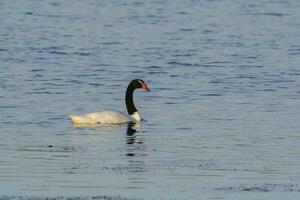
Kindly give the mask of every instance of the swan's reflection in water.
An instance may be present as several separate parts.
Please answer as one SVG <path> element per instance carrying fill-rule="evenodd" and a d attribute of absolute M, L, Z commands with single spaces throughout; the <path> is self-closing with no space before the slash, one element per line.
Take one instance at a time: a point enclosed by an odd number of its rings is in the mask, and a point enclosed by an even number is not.
<path fill-rule="evenodd" d="M 135 133 L 136 133 L 138 128 L 140 128 L 140 123 L 130 122 L 129 122 L 127 126 L 127 144 L 134 144 L 136 141 L 136 137 Z"/>
<path fill-rule="evenodd" d="M 93 130 L 94 129 L 101 129 L 101 132 L 106 133 L 110 133 L 116 129 L 117 127 L 121 128 L 126 127 L 126 137 L 125 135 L 126 148 L 125 146 L 126 151 L 125 155 L 131 157 L 143 157 L 147 156 L 147 153 L 145 152 L 146 148 L 144 143 L 144 139 L 143 134 L 139 131 L 141 128 L 141 123 L 139 122 L 130 122 L 126 124 L 110 125 L 112 124 L 75 124 L 72 126 L 73 128 L 84 129 L 82 130 L 89 128 Z"/>
<path fill-rule="evenodd" d="M 144 141 L 143 135 L 139 134 L 139 130 L 141 127 L 141 123 L 137 123 L 131 122 L 127 125 L 126 139 L 127 147 L 125 156 L 126 155 L 128 163 L 126 167 L 130 173 L 135 174 L 139 174 L 139 176 L 134 178 L 134 182 L 132 184 L 137 181 L 137 179 L 140 181 L 144 181 L 145 179 L 146 178 L 142 175 L 146 172 L 145 162 L 145 158 L 147 157 L 146 147 Z"/>
<path fill-rule="evenodd" d="M 126 140 L 127 146 L 127 151 L 126 155 L 129 156 L 136 156 L 137 152 L 138 153 L 142 155 L 145 156 L 145 150 L 144 139 L 140 137 L 138 137 L 137 132 L 138 132 L 137 130 L 141 127 L 141 123 L 131 122 L 127 124 L 127 136 Z"/>

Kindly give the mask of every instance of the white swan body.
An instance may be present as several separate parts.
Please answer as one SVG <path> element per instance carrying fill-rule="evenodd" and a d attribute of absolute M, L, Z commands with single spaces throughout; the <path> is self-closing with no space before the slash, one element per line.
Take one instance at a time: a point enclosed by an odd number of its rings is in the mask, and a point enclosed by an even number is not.
<path fill-rule="evenodd" d="M 116 124 L 130 122 L 137 122 L 141 121 L 141 116 L 139 112 L 138 111 L 136 112 L 132 115 L 127 115 L 121 112 L 117 111 L 111 111 L 106 111 L 90 113 L 84 115 L 78 116 L 74 115 L 70 115 L 70 117 L 74 124 Z"/>

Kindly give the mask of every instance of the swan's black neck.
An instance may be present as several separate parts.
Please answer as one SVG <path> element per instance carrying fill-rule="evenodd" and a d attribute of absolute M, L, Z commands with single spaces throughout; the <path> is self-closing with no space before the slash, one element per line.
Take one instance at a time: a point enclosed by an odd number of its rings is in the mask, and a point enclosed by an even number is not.
<path fill-rule="evenodd" d="M 137 85 L 132 82 L 128 85 L 126 92 L 125 100 L 128 114 L 131 115 L 135 112 L 137 111 L 137 110 L 134 104 L 133 99 L 133 93 L 136 88 L 139 88 L 138 85 Z"/>

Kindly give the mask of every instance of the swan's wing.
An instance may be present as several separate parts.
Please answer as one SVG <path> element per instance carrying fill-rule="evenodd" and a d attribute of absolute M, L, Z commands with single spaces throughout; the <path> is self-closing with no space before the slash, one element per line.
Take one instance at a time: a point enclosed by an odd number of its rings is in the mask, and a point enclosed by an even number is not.
<path fill-rule="evenodd" d="M 105 124 L 110 123 L 123 123 L 128 122 L 133 120 L 132 118 L 118 111 L 101 111 L 103 112 L 98 112 L 90 113 L 80 116 L 70 115 L 71 119 L 72 119 L 73 123 L 78 124 L 97 124 L 101 123 Z"/>
<path fill-rule="evenodd" d="M 97 121 L 99 123 L 122 123 L 131 121 L 132 119 L 128 116 L 120 112 L 116 111 L 104 111 L 100 112 L 97 112 L 88 114 L 88 117 L 92 119 L 92 121 Z"/>

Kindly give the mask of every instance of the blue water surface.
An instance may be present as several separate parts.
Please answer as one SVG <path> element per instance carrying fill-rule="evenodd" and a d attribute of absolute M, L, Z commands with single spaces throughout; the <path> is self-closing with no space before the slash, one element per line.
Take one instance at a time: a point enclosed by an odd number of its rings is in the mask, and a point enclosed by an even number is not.
<path fill-rule="evenodd" d="M 99 195 L 127 199 L 299 199 L 300 191 L 300 2 L 292 0 L 257 0 L 251 1 L 221 0 L 113 1 L 82 0 L 67 1 L 45 0 L 11 1 L 5 0 L 0 2 L 0 193 L 4 198 L 29 197 L 91 197 Z M 133 127 L 122 125 L 90 127 L 73 127 L 67 116 L 72 113 L 80 114 L 108 109 L 114 109 L 126 112 L 124 98 L 127 85 L 133 78 L 141 78 L 147 82 L 152 92 L 135 91 L 135 102 L 145 121 Z"/>

